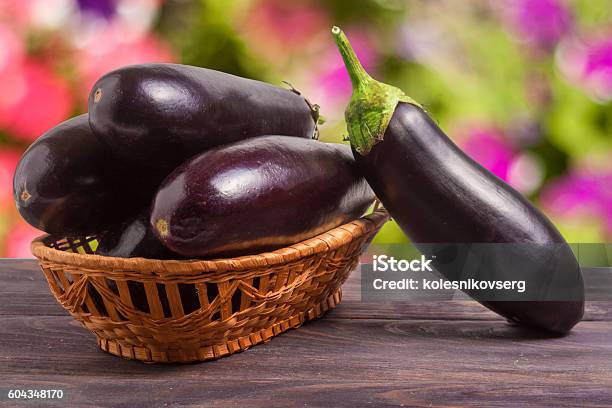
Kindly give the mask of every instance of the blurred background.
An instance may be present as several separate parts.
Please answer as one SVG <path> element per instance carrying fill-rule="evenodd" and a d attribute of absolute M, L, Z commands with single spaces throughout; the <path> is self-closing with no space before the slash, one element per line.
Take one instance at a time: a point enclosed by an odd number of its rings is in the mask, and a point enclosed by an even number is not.
<path fill-rule="evenodd" d="M 231 0 L 0 0 L 0 257 L 30 257 L 29 242 L 41 233 L 19 219 L 12 197 L 12 176 L 17 162 L 28 145 L 50 127 L 86 110 L 86 98 L 94 81 L 108 70 L 127 64 L 157 61 L 178 62 L 216 69 L 281 85 L 284 79 L 320 106 L 327 121 L 321 128 L 322 140 L 340 142 L 346 133 L 342 113 L 350 95 L 350 83 L 330 35 L 330 26 L 339 24 L 348 35 L 367 69 L 376 78 L 400 87 L 424 105 L 445 131 L 475 159 L 516 188 L 552 217 L 570 242 L 609 242 L 612 238 L 612 0 L 599 0 Z M 392 222 L 376 237 L 379 243 L 401 243 L 406 239 Z"/>

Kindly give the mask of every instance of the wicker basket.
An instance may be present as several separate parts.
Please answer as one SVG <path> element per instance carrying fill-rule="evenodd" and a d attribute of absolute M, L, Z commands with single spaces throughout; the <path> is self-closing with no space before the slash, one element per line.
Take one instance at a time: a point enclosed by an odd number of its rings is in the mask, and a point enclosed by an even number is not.
<path fill-rule="evenodd" d="M 92 248 L 95 237 L 76 239 L 56 239 L 46 236 L 32 241 L 32 252 L 37 257 L 53 294 L 62 306 L 96 336 L 101 349 L 117 356 L 149 362 L 189 362 L 216 359 L 248 348 L 321 315 L 336 305 L 341 299 L 341 285 L 358 263 L 360 255 L 389 216 L 382 208 L 369 215 L 331 230 L 316 237 L 282 249 L 257 255 L 208 261 L 162 261 L 139 258 L 125 259 L 94 255 Z"/>

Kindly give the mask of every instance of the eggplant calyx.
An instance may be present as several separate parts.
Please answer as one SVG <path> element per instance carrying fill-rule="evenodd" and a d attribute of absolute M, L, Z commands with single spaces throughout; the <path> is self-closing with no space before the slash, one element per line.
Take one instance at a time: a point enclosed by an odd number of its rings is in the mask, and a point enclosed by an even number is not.
<path fill-rule="evenodd" d="M 343 31 L 339 27 L 333 26 L 332 33 L 352 83 L 353 91 L 350 102 L 345 112 L 345 117 L 351 144 L 360 155 L 367 155 L 375 144 L 383 141 L 384 135 L 398 103 L 405 102 L 421 107 L 418 103 L 408 96 L 399 88 L 374 80 L 364 69 Z"/>
<path fill-rule="evenodd" d="M 164 238 L 168 236 L 169 234 L 169 227 L 168 223 L 165 219 L 161 218 L 155 222 L 155 227 L 156 231 L 159 235 L 159 237 Z"/>
<path fill-rule="evenodd" d="M 24 188 L 20 195 L 20 199 L 25 203 L 33 196 Z"/>

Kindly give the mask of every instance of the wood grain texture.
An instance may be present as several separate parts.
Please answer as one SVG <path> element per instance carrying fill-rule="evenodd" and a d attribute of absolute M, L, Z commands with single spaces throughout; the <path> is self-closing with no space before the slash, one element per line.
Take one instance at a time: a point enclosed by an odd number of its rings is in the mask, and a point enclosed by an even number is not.
<path fill-rule="evenodd" d="M 343 286 L 343 306 L 334 312 L 334 317 L 345 319 L 430 319 L 455 320 L 500 320 L 501 318 L 476 302 L 469 300 L 410 302 L 362 302 L 360 295 L 360 272 L 356 269 Z M 0 284 L 1 292 L 4 296 L 0 297 L 0 315 L 50 315 L 65 316 L 66 312 L 59 306 L 51 294 L 42 273 L 34 260 L 0 260 Z M 600 301 L 587 302 L 584 321 L 612 321 L 612 308 L 609 301 Z M 599 292 L 605 291 L 605 287 L 599 283 Z M 612 287 L 609 291 L 612 298 Z M 605 281 L 612 282 L 612 278 Z"/>
<path fill-rule="evenodd" d="M 612 406 L 612 343 L 611 304 L 603 301 L 589 306 L 589 321 L 582 322 L 567 337 L 549 338 L 539 333 L 510 326 L 474 302 L 380 303 L 360 303 L 357 277 L 356 273 L 345 286 L 344 301 L 324 318 L 287 333 L 243 353 L 209 363 L 182 365 L 148 365 L 111 356 L 97 349 L 93 337 L 56 305 L 35 263 L 28 261 L 0 261 L 0 379 L 0 406 L 9 388 L 62 388 L 67 395 L 62 401 L 44 402 L 39 406 L 120 407 L 157 406 L 239 406 L 371 407 L 376 406 L 524 406 L 594 407 Z M 33 404 L 22 402 L 15 406 Z"/>
<path fill-rule="evenodd" d="M 287 333 L 269 343 L 240 354 L 211 363 L 173 366 L 160 365 L 150 366 L 109 356 L 96 349 L 91 335 L 75 326 L 69 317 L 51 316 L 43 318 L 10 316 L 0 318 L 3 365 L 0 370 L 5 385 L 13 387 L 52 383 L 65 390 L 73 406 L 99 406 L 111 401 L 131 407 L 155 397 L 156 402 L 179 406 L 200 403 L 209 406 L 243 406 L 248 399 L 248 406 L 290 406 L 299 401 L 315 406 L 343 406 L 426 405 L 451 406 L 479 404 L 483 406 L 514 406 L 540 405 L 543 394 L 550 406 L 609 406 L 612 402 L 612 346 L 610 342 L 612 327 L 596 322 L 582 322 L 572 335 L 558 339 L 547 339 L 536 333 L 513 328 L 497 322 L 413 321 L 348 320 L 324 319 Z"/>

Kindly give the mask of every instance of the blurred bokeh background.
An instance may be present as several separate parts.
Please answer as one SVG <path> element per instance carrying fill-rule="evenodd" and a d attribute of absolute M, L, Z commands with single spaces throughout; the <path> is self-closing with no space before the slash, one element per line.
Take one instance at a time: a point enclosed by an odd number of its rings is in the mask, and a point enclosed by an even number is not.
<path fill-rule="evenodd" d="M 375 0 L 0 0 L 0 257 L 30 257 L 29 241 L 40 233 L 19 219 L 12 197 L 12 174 L 21 154 L 45 130 L 74 115 L 84 112 L 90 87 L 100 75 L 122 65 L 154 61 L 172 61 L 212 68 L 281 85 L 284 79 L 320 106 L 327 121 L 322 129 L 322 140 L 340 141 L 346 133 L 342 113 L 350 95 L 350 83 L 330 35 L 330 27 L 335 24 L 344 28 L 369 72 L 377 78 L 400 87 L 426 107 L 443 128 L 474 158 L 519 190 L 551 216 L 570 242 L 609 242 L 612 238 L 612 0 Z M 390 222 L 376 239 L 381 243 L 394 243 L 406 240 L 396 226 Z"/>

